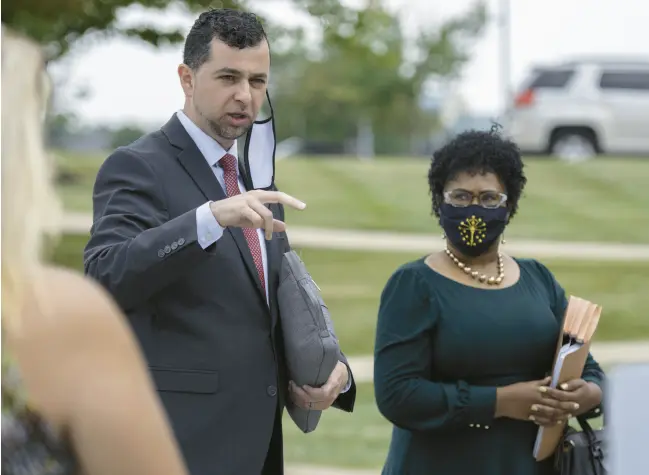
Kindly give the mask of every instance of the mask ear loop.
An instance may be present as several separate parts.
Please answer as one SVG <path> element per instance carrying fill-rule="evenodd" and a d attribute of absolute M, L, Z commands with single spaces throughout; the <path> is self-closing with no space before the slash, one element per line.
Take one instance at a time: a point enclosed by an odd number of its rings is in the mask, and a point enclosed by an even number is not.
<path fill-rule="evenodd" d="M 244 168 L 245 174 L 244 179 L 247 189 L 251 190 L 254 189 L 271 190 L 275 189 L 275 169 L 276 171 L 275 160 L 276 150 L 277 144 L 274 117 L 274 113 L 268 90 L 267 89 L 266 96 L 270 111 L 270 116 L 267 118 L 259 121 L 255 121 L 246 135 L 246 139 L 244 147 Z M 251 141 L 253 137 L 253 132 L 256 125 L 267 125 L 269 122 L 272 130 L 272 139 L 273 144 L 272 149 L 272 154 L 270 158 L 272 161 L 272 174 L 269 185 L 256 187 L 254 183 L 249 154 L 250 152 Z"/>

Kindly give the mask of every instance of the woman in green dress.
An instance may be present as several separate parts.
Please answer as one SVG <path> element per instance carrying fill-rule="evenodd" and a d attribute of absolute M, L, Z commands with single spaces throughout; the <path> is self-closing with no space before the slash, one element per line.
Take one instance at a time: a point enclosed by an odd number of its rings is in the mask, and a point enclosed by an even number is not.
<path fill-rule="evenodd" d="M 505 227 L 515 215 L 526 180 L 518 147 L 494 130 L 464 132 L 434 154 L 428 177 L 433 209 L 445 233 L 446 249 L 400 266 L 389 279 L 381 295 L 376 336 L 374 382 L 378 410 L 395 425 L 383 475 L 547 475 L 553 473 L 552 458 L 537 463 L 532 454 L 538 427 L 566 420 L 572 416 L 595 417 L 601 413 L 603 372 L 590 354 L 581 378 L 570 382 L 562 390 L 547 387 L 562 319 L 567 305 L 566 293 L 544 265 L 533 259 L 513 258 L 501 252 L 500 245 Z"/>

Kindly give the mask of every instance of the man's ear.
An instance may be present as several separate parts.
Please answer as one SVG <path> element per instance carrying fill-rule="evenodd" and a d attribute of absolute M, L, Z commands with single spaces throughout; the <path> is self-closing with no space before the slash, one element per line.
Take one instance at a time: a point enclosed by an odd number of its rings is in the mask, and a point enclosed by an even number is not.
<path fill-rule="evenodd" d="M 193 72 L 188 66 L 184 64 L 180 64 L 178 67 L 178 74 L 179 78 L 185 97 L 192 97 L 193 95 L 194 84 L 195 80 Z"/>

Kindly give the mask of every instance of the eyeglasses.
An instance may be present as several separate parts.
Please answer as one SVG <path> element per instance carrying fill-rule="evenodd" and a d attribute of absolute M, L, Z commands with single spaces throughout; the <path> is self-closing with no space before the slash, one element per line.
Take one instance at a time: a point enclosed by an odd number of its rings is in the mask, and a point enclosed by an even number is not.
<path fill-rule="evenodd" d="M 471 205 L 477 197 L 477 204 L 485 208 L 492 209 L 500 207 L 506 202 L 507 198 L 506 194 L 493 191 L 485 191 L 475 194 L 466 190 L 457 189 L 455 190 L 448 191 L 443 194 L 445 202 L 455 207 L 466 207 Z"/>

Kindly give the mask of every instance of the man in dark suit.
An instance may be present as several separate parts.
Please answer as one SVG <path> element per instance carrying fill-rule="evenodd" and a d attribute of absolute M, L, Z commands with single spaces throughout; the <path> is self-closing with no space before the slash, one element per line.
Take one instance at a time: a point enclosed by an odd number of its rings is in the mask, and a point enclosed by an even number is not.
<path fill-rule="evenodd" d="M 160 129 L 111 154 L 98 172 L 93 196 L 94 222 L 84 254 L 85 272 L 106 286 L 127 315 L 150 365 L 150 370 L 192 475 L 282 475 L 282 413 L 289 396 L 298 406 L 324 410 L 332 406 L 351 412 L 355 401 L 355 385 L 344 356 L 322 388 L 296 387 L 288 381 L 276 294 L 282 254 L 290 249 L 284 225 L 284 204 L 302 210 L 305 204 L 278 191 L 247 190 L 252 184 L 237 160 L 236 139 L 250 130 L 264 100 L 270 71 L 270 50 L 262 25 L 253 14 L 218 8 L 200 15 L 185 41 L 184 62 L 178 70 L 186 105 Z"/>

